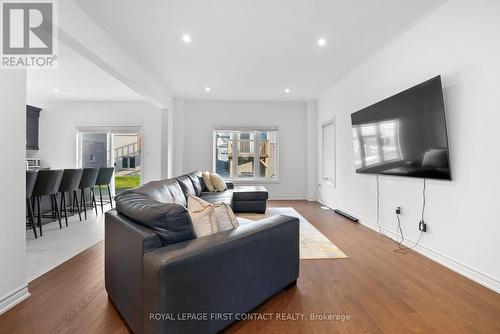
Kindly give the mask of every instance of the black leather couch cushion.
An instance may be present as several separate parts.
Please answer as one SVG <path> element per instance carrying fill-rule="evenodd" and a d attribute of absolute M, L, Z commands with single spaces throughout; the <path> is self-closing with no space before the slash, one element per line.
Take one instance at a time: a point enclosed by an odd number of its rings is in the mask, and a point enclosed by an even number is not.
<path fill-rule="evenodd" d="M 154 200 L 164 203 L 170 203 L 175 202 L 167 186 L 164 182 L 160 181 L 153 181 L 133 190 L 136 193 L 142 194 L 148 196 Z"/>
<path fill-rule="evenodd" d="M 131 190 L 119 194 L 116 198 L 116 208 L 117 212 L 133 220 L 139 224 L 149 228 L 157 233 L 163 245 L 168 245 L 195 238 L 194 232 L 189 214 L 184 206 L 176 203 L 162 203 L 151 198 L 147 195 Z"/>
<path fill-rule="evenodd" d="M 268 193 L 264 186 L 242 186 L 240 187 L 236 187 L 233 191 L 233 201 L 246 201 L 267 200 L 268 198 Z"/>
<path fill-rule="evenodd" d="M 186 198 L 182 189 L 179 183 L 176 179 L 165 179 L 167 180 L 157 181 L 160 183 L 164 184 L 168 189 L 175 203 L 177 203 L 185 207 L 187 206 Z"/>
<path fill-rule="evenodd" d="M 204 192 L 201 197 L 204 200 L 213 204 L 224 203 L 226 203 L 230 205 L 232 204 L 232 190 L 227 190 L 223 192 Z"/>
<path fill-rule="evenodd" d="M 196 172 L 198 171 L 187 174 L 187 175 L 190 179 L 193 185 L 193 186 L 195 193 L 196 196 L 200 197 L 204 189 L 202 188 L 206 187 L 203 181 L 203 184 L 200 182 L 202 181 L 201 172 Z"/>
<path fill-rule="evenodd" d="M 202 188 L 202 192 L 208 191 L 208 189 L 204 180 L 202 176 L 202 172 L 199 172 L 198 178 Z"/>
<path fill-rule="evenodd" d="M 190 177 L 188 175 L 184 175 L 176 178 L 181 187 L 183 192 L 186 199 L 190 196 L 196 196 L 196 193 L 192 182 Z"/>

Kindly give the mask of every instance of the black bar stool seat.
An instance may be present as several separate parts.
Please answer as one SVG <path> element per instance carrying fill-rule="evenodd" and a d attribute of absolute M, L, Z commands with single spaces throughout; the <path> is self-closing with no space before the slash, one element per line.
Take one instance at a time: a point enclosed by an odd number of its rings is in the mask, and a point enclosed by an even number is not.
<path fill-rule="evenodd" d="M 36 181 L 37 177 L 37 171 L 26 171 L 26 201 L 28 213 L 28 219 L 34 233 L 36 239 L 37 237 L 37 232 L 36 230 L 34 214 L 32 200 L 32 196 Z"/>
<path fill-rule="evenodd" d="M 60 198 L 60 209 L 64 214 L 66 226 L 68 226 L 68 217 L 66 199 L 66 193 L 72 194 L 72 210 L 74 214 L 75 202 L 78 213 L 80 221 L 82 220 L 79 205 L 77 194 L 83 173 L 83 169 L 65 169 L 62 178 L 59 188 Z"/>
<path fill-rule="evenodd" d="M 111 208 L 113 208 L 112 198 L 111 193 L 110 186 L 114 171 L 114 167 L 101 167 L 100 169 L 99 167 L 99 172 L 96 181 L 96 185 L 99 189 L 99 193 L 102 213 L 104 212 L 103 209 L 104 204 L 111 204 Z M 107 189 L 109 198 L 109 202 L 103 202 L 102 191 L 101 186 L 107 186 Z"/>
<path fill-rule="evenodd" d="M 40 233 L 40 236 L 42 236 L 42 228 L 41 217 L 42 213 L 41 202 L 41 198 L 44 196 L 49 196 L 52 198 L 55 208 L 55 214 L 59 222 L 60 229 L 62 228 L 61 219 L 59 212 L 56 195 L 59 189 L 63 174 L 63 170 L 40 170 L 38 172 L 34 189 L 32 195 L 36 200 L 37 205 L 38 209 L 38 221 Z"/>
<path fill-rule="evenodd" d="M 97 210 L 97 206 L 95 197 L 94 188 L 99 170 L 98 168 L 84 168 L 79 186 L 79 188 L 81 191 L 81 204 L 83 205 L 85 220 L 87 220 L 87 205 L 85 191 L 88 188 L 90 192 L 90 201 L 91 207 L 95 207 L 96 214 L 98 214 Z"/>

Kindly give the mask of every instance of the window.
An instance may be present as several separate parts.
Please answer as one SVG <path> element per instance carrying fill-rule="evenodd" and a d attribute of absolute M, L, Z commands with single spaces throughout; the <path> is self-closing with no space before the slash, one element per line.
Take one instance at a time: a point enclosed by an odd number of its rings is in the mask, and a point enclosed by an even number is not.
<path fill-rule="evenodd" d="M 251 179 L 278 180 L 278 132 L 277 128 L 241 128 L 237 129 L 227 128 L 217 128 L 214 132 L 214 170 L 224 178 L 229 179 L 240 179 L 238 180 Z"/>
<path fill-rule="evenodd" d="M 91 167 L 115 167 L 115 174 L 111 181 L 111 190 L 112 194 L 117 194 L 128 189 L 138 187 L 141 183 L 141 177 L 143 165 L 141 157 L 142 155 L 142 128 L 139 126 L 84 126 L 80 127 L 76 127 L 77 164 L 80 168 Z M 107 192 L 103 195 L 107 196 Z"/>
<path fill-rule="evenodd" d="M 335 133 L 334 122 L 335 121 L 331 120 L 322 124 L 322 130 L 322 183 L 328 184 L 335 185 L 335 166 Z"/>

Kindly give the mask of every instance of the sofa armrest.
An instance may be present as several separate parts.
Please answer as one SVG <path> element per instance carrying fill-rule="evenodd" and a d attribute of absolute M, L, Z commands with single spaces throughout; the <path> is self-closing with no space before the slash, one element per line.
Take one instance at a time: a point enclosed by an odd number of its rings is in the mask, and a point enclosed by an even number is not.
<path fill-rule="evenodd" d="M 235 186 L 233 181 L 225 181 L 225 183 L 227 187 L 227 189 L 234 189 Z"/>
<path fill-rule="evenodd" d="M 111 210 L 105 213 L 105 241 L 104 245 L 105 251 L 105 287 L 109 297 L 112 301 L 129 326 L 135 332 L 139 334 L 142 327 L 142 296 L 143 274 L 142 276 L 144 254 L 155 249 L 163 247 L 160 239 L 156 233 L 149 229 L 137 224 L 128 218 L 117 213 L 116 210 Z"/>
<path fill-rule="evenodd" d="M 249 311 L 297 279 L 299 272 L 299 220 L 294 217 L 279 215 L 230 230 L 157 249 L 144 255 L 144 323 L 144 332 L 171 332 L 176 333 L 191 332 L 216 333 L 235 320 L 235 314 Z M 209 319 L 195 320 L 151 320 L 151 314 L 206 314 Z M 212 319 L 210 315 L 227 313 L 233 316 L 226 319 Z"/>

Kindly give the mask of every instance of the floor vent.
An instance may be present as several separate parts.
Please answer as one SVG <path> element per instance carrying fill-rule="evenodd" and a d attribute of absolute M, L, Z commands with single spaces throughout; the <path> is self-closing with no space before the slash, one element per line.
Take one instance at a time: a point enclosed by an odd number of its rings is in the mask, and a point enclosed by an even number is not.
<path fill-rule="evenodd" d="M 358 222 L 359 220 L 359 219 L 353 216 L 338 209 L 335 209 L 334 212 L 354 222 Z"/>

